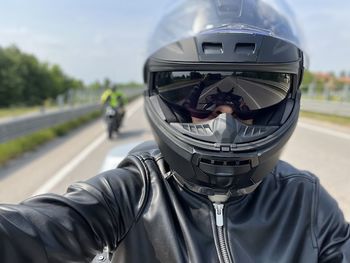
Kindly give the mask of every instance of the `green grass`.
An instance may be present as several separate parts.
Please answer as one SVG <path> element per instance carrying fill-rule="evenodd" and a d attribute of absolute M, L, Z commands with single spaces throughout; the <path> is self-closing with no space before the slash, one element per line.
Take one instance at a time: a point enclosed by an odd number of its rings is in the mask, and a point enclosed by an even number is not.
<path fill-rule="evenodd" d="M 347 127 L 350 127 L 350 117 L 346 117 L 328 114 L 318 113 L 305 111 L 301 111 L 300 114 L 301 117 L 309 118 L 330 123 L 339 125 Z"/>
<path fill-rule="evenodd" d="M 91 120 L 95 119 L 101 115 L 101 111 L 96 111 L 59 125 L 49 128 L 41 130 L 31 134 L 17 138 L 13 140 L 0 144 L 0 165 L 4 165 L 6 163 L 10 160 L 15 158 L 19 156 L 25 152 L 36 149 L 39 146 L 59 136 L 62 136 L 66 134 L 70 131 L 90 121 Z"/>

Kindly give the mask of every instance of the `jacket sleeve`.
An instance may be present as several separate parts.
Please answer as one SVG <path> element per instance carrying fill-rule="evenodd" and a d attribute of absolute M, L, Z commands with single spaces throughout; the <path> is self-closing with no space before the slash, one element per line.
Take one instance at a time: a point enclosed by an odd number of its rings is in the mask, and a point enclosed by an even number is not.
<path fill-rule="evenodd" d="M 41 195 L 27 200 L 18 205 L 0 205 L 0 263 L 14 263 L 33 262 L 37 263 L 48 262 L 52 263 L 61 262 L 90 262 L 98 252 L 102 251 L 103 247 L 107 246 L 112 250 L 116 248 L 118 244 L 135 221 L 143 203 L 145 181 L 142 180 L 142 176 L 136 171 L 124 168 L 112 170 L 95 177 L 85 182 L 73 184 L 63 196 L 51 194 Z"/>
<path fill-rule="evenodd" d="M 342 212 L 339 208 L 337 203 L 321 185 L 317 185 L 315 209 L 315 219 L 316 223 L 315 228 L 316 235 L 319 251 L 319 262 L 326 263 L 350 263 L 350 225 L 345 220 Z"/>

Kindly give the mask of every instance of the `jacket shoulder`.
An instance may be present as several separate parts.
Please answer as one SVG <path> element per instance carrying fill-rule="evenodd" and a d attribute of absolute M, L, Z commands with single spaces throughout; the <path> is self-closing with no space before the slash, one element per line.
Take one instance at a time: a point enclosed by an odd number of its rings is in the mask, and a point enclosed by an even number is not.
<path fill-rule="evenodd" d="M 337 202 L 320 183 L 318 177 L 307 171 L 300 170 L 285 162 L 280 161 L 275 168 L 274 172 L 274 178 L 279 181 L 283 193 L 288 195 L 294 201 L 299 199 L 301 201 L 298 204 L 299 211 L 308 214 L 310 219 L 310 228 L 312 236 L 313 247 L 318 250 L 319 258 L 319 262 L 349 262 L 350 256 L 350 225 L 345 221 L 343 213 L 339 207 Z M 307 203 L 309 203 L 307 211 L 300 208 Z"/>
<path fill-rule="evenodd" d="M 161 174 L 159 164 L 159 160 L 163 158 L 158 148 L 157 144 L 153 141 L 147 141 L 138 145 L 131 150 L 119 165 L 117 169 L 121 169 L 130 172 L 136 176 L 135 180 L 142 183 L 142 195 L 143 203 L 147 202 L 147 198 L 149 190 L 149 186 L 152 176 Z"/>
<path fill-rule="evenodd" d="M 144 158 L 151 157 L 155 158 L 160 157 L 161 157 L 161 154 L 159 149 L 158 146 L 155 141 L 150 140 L 142 143 L 133 148 L 128 154 L 129 155 L 139 156 Z"/>
<path fill-rule="evenodd" d="M 308 181 L 313 184 L 318 183 L 318 179 L 315 175 L 308 171 L 298 169 L 292 165 L 284 161 L 279 161 L 275 167 L 272 173 L 274 175 L 275 179 L 279 181 L 286 180 L 290 180 L 294 179 L 299 180 Z"/>

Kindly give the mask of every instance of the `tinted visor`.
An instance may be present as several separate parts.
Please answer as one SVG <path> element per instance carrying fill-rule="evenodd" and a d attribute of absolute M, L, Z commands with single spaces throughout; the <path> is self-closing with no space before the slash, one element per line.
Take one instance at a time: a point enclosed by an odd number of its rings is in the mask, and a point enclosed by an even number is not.
<path fill-rule="evenodd" d="M 201 118 L 207 118 L 214 115 L 219 106 L 225 105 L 231 107 L 233 115 L 243 120 L 254 119 L 260 114 L 265 111 L 272 108 L 286 99 L 291 86 L 291 75 L 286 73 L 264 72 L 230 71 L 218 72 L 196 71 L 176 71 L 174 72 L 157 72 L 155 78 L 155 88 L 162 99 L 166 101 L 170 106 L 187 110 L 192 117 Z"/>

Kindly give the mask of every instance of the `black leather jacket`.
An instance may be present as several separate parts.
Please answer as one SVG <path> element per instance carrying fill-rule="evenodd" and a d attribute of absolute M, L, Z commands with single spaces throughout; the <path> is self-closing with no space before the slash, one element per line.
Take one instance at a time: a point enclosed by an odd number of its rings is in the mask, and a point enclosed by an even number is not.
<path fill-rule="evenodd" d="M 223 226 L 218 226 L 221 215 L 216 219 L 214 205 L 205 197 L 194 193 L 179 184 L 174 175 L 161 173 L 163 160 L 155 146 L 148 145 L 146 150 L 136 153 L 140 148 L 129 155 L 117 169 L 106 172 L 85 182 L 73 184 L 64 196 L 49 194 L 31 198 L 18 205 L 1 205 L 0 210 L 0 263 L 83 262 L 90 262 L 95 254 L 106 246 L 115 251 L 112 262 L 142 263 L 153 262 L 189 262 L 193 263 L 214 262 L 238 262 L 242 263 L 259 262 L 305 263 L 320 262 L 350 262 L 350 229 L 336 203 L 320 185 L 316 177 L 308 173 L 299 171 L 284 162 L 280 162 L 275 169 L 260 185 L 253 193 L 237 199 L 227 201 L 223 207 Z"/>

